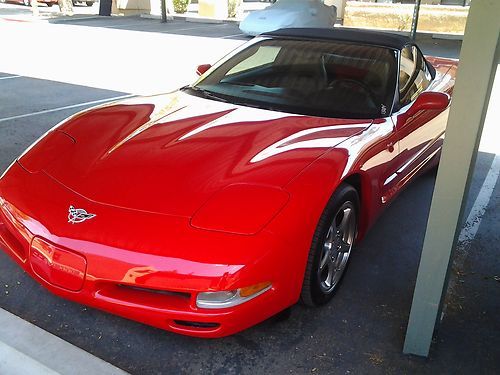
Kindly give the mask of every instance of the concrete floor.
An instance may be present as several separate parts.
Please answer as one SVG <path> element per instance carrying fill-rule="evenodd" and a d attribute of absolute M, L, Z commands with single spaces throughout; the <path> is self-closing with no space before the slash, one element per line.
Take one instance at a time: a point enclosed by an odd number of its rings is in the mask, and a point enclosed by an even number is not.
<path fill-rule="evenodd" d="M 329 305 L 316 309 L 294 306 L 290 320 L 278 322 L 271 320 L 231 337 L 215 340 L 204 340 L 185 337 L 162 331 L 63 300 L 50 294 L 25 274 L 4 254 L 0 251 L 0 307 L 5 309 L 133 374 L 205 373 L 210 374 L 257 374 L 264 373 L 287 374 L 401 374 L 492 374 L 500 371 L 500 337 L 498 278 L 500 267 L 498 255 L 500 211 L 500 186 L 498 182 L 474 242 L 452 274 L 452 291 L 448 295 L 446 313 L 428 359 L 402 355 L 402 347 L 435 176 L 429 173 L 420 177 L 390 206 L 355 252 L 341 289 Z M 19 27 L 0 23 L 0 32 L 19 30 L 17 43 L 3 46 L 4 59 L 0 63 L 1 78 L 19 74 L 23 76 L 0 80 L 0 172 L 36 138 L 60 120 L 86 106 L 43 113 L 21 118 L 7 118 L 139 92 L 141 82 L 123 75 L 122 69 L 134 69 L 118 55 L 105 61 L 121 74 L 108 74 L 106 82 L 89 79 L 87 84 L 75 85 L 91 74 L 78 67 L 58 76 L 58 82 L 46 79 L 53 74 L 33 65 L 23 65 L 18 56 L 24 54 L 50 62 L 52 52 L 59 47 L 50 42 L 43 45 L 43 56 L 39 50 L 22 51 L 22 43 L 27 37 Z M 101 39 L 126 33 L 143 38 L 143 43 L 153 40 L 171 43 L 180 38 L 188 37 L 208 45 L 196 55 L 179 50 L 164 57 L 158 44 L 153 54 L 165 65 L 168 61 L 198 58 L 190 64 L 213 61 L 214 50 L 221 51 L 244 41 L 233 24 L 214 28 L 176 21 L 166 25 L 136 18 L 78 20 L 69 25 L 45 25 L 43 29 L 49 33 L 64 30 L 70 40 L 81 40 L 81 35 L 100 35 Z M 454 41 L 438 41 L 423 36 L 420 43 L 425 53 L 457 57 L 460 44 Z M 491 165 L 492 153 L 483 152 L 479 155 L 468 201 L 473 202 Z M 81 55 L 93 56 L 90 47 L 82 48 Z M 142 74 L 143 80 L 152 79 L 158 72 Z M 38 30 L 40 25 L 27 25 L 23 30 Z M 220 43 L 220 37 L 226 37 L 230 44 Z M 161 33 L 166 39 L 157 39 Z M 167 66 L 162 75 L 169 73 Z M 91 39 L 98 46 L 98 39 Z"/>

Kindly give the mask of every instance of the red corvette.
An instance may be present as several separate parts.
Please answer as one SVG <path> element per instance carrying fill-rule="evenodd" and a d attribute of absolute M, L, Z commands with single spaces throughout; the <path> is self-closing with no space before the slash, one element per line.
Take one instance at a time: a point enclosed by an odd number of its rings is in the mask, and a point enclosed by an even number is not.
<path fill-rule="evenodd" d="M 200 77 L 194 84 L 169 94 L 125 100 L 81 112 L 58 124 L 21 155 L 0 178 L 0 245 L 28 274 L 57 295 L 134 320 L 182 334 L 204 337 L 222 337 L 252 326 L 300 301 L 311 306 L 327 303 L 340 285 L 354 243 L 360 240 L 383 209 L 416 174 L 437 163 L 442 144 L 457 62 L 438 58 L 425 58 L 413 41 L 403 36 L 355 30 L 284 29 L 253 39 L 211 67 L 199 66 Z"/>

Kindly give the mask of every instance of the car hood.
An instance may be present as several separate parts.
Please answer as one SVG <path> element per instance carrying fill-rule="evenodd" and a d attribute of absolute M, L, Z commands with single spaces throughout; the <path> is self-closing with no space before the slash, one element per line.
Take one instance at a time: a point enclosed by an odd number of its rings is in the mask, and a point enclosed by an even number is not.
<path fill-rule="evenodd" d="M 352 120 L 312 117 L 240 106 L 192 96 L 179 91 L 174 93 L 143 98 L 136 98 L 100 107 L 75 115 L 56 129 L 72 138 L 71 146 L 67 147 L 40 169 L 55 180 L 88 199 L 104 204 L 158 213 L 190 217 L 211 196 L 228 185 L 239 183 L 284 187 L 291 179 L 327 150 L 369 126 L 372 120 Z"/>

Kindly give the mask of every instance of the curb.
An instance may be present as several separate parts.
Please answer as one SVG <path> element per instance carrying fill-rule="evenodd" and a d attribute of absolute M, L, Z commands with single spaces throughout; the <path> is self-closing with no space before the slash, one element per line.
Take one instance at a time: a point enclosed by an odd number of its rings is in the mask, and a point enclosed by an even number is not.
<path fill-rule="evenodd" d="M 439 33 L 423 31 L 417 31 L 416 36 L 429 36 L 433 39 L 454 40 L 463 40 L 464 34 L 453 34 Z M 335 27 L 343 28 L 348 29 L 356 29 L 369 30 L 385 32 L 393 34 L 404 35 L 402 36 L 407 36 L 411 33 L 408 31 L 401 31 L 389 29 L 373 28 L 358 26 L 359 27 L 349 26 L 344 26 L 336 23 Z"/>
<path fill-rule="evenodd" d="M 55 375 L 60 374 L 85 375 L 91 374 L 108 375 L 128 375 L 124 371 L 97 357 L 26 321 L 7 311 L 0 308 L 0 374 L 6 375 L 25 374 Z"/>
<path fill-rule="evenodd" d="M 12 22 L 20 22 L 43 23 L 49 23 L 58 24 L 69 23 L 73 21 L 89 20 L 94 19 L 101 19 L 107 16 L 101 16 L 95 15 L 72 17 L 74 16 L 65 16 L 43 17 L 36 18 L 31 15 L 27 15 L 24 17 L 18 17 L 20 18 L 12 17 L 4 17 L 0 16 L 1 20 Z"/>
<path fill-rule="evenodd" d="M 189 22 L 213 24 L 234 23 L 238 24 L 242 21 L 238 19 L 221 19 L 202 17 L 191 15 L 167 14 L 167 21 L 178 20 Z M 141 18 L 150 19 L 161 20 L 161 15 L 151 14 L 147 13 L 143 13 L 139 15 Z"/>
<path fill-rule="evenodd" d="M 85 20 L 100 19 L 107 18 L 110 16 L 90 15 L 88 16 L 80 16 L 76 17 L 72 16 L 66 16 L 56 17 L 49 19 L 44 20 L 47 22 L 56 23 L 63 23 L 75 21 Z"/>

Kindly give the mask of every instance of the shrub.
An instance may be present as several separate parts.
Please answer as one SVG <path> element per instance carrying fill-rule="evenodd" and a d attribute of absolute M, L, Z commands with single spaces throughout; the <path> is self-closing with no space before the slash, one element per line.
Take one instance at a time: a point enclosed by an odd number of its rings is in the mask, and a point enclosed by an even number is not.
<path fill-rule="evenodd" d="M 186 13 L 189 3 L 190 5 L 190 0 L 173 0 L 173 7 L 175 12 L 178 13 Z"/>

